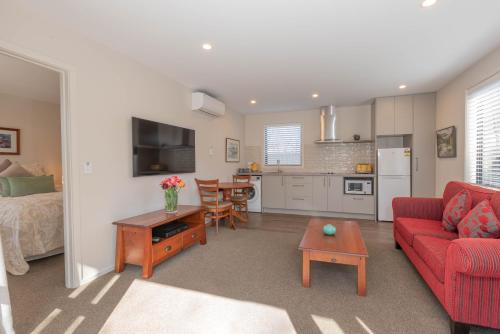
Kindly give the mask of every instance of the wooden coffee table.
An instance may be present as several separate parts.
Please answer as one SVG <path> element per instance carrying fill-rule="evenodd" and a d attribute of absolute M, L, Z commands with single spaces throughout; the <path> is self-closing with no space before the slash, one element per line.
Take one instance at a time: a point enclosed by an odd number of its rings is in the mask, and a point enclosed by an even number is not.
<path fill-rule="evenodd" d="M 332 219 L 316 218 L 312 218 L 309 222 L 307 228 L 300 244 L 299 248 L 303 253 L 303 265 L 302 282 L 304 287 L 310 287 L 310 261 L 319 261 L 323 262 L 344 264 L 357 266 L 357 285 L 358 295 L 362 296 L 366 296 L 366 260 L 368 253 L 357 222 L 353 221 L 344 221 Z M 330 223 L 336 227 L 336 236 L 326 236 L 323 232 L 323 226 Z"/>

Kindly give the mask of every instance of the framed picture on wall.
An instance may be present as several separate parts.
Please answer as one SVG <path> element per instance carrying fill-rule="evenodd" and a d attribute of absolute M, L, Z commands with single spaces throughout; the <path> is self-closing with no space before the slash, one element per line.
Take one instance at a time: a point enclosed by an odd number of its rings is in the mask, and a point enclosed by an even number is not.
<path fill-rule="evenodd" d="M 226 139 L 226 162 L 240 162 L 240 141 L 235 139 L 227 138 Z"/>
<path fill-rule="evenodd" d="M 456 133 L 456 129 L 454 125 L 449 127 L 437 130 L 437 156 L 440 158 L 453 158 L 457 156 L 457 148 Z"/>
<path fill-rule="evenodd" d="M 20 129 L 4 128 L 0 127 L 0 155 L 20 155 Z"/>

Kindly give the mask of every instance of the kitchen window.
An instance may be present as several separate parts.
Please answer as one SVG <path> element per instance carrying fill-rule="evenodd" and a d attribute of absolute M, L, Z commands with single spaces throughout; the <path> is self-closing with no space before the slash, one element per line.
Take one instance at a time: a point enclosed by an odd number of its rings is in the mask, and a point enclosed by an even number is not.
<path fill-rule="evenodd" d="M 266 166 L 286 165 L 289 166 L 302 166 L 302 124 L 283 124 L 281 125 L 269 125 L 265 127 L 264 135 L 265 139 L 265 154 L 264 158 Z"/>
<path fill-rule="evenodd" d="M 468 91 L 467 97 L 466 130 L 466 181 L 490 187 L 500 188 L 500 75 L 496 75 L 495 77 Z"/>

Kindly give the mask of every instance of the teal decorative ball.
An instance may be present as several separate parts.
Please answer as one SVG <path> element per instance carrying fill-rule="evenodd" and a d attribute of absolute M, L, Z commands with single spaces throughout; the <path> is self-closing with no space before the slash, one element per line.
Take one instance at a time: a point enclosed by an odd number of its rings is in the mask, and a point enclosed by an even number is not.
<path fill-rule="evenodd" d="M 323 230 L 324 234 L 328 235 L 330 236 L 335 235 L 336 231 L 336 227 L 331 224 L 327 224 L 323 226 Z"/>

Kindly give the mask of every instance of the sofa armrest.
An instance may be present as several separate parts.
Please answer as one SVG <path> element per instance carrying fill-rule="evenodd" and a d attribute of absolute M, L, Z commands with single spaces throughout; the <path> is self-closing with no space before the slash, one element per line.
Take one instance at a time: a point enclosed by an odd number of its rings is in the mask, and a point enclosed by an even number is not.
<path fill-rule="evenodd" d="M 445 308 L 453 321 L 461 323 L 471 324 L 500 329 L 500 295 L 497 291 L 500 291 L 500 239 L 463 238 L 452 241 L 447 251 L 445 269 Z"/>
<path fill-rule="evenodd" d="M 444 209 L 443 206 L 443 198 L 429 198 L 407 197 L 397 197 L 392 200 L 393 213 L 393 217 L 394 221 L 399 217 L 407 217 L 424 219 L 437 220 L 441 220 Z"/>
<path fill-rule="evenodd" d="M 446 264 L 447 270 L 453 271 L 473 276 L 500 278 L 500 239 L 463 238 L 452 241 L 447 251 Z"/>

